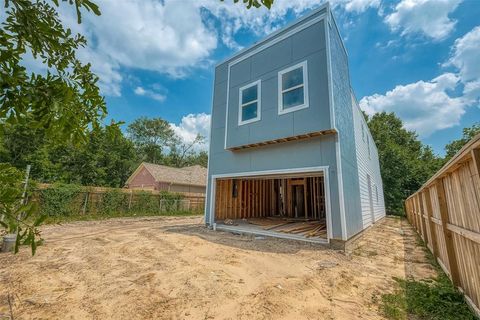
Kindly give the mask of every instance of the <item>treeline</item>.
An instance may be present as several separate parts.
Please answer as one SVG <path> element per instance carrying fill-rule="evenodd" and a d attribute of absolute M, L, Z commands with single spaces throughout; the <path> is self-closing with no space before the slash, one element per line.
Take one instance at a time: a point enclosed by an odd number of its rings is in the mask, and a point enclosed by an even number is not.
<path fill-rule="evenodd" d="M 22 170 L 30 163 L 32 178 L 39 182 L 60 182 L 87 185 L 114 187 L 122 187 L 129 176 L 142 161 L 178 167 L 198 164 L 207 167 L 207 151 L 198 151 L 200 145 L 204 142 L 204 138 L 200 136 L 190 143 L 183 142 L 174 132 L 167 121 L 160 118 L 139 118 L 129 125 L 125 133 L 117 126 L 113 125 L 88 130 L 85 141 L 72 143 L 46 137 L 45 130 L 32 128 L 28 122 L 12 125 L 5 123 L 0 138 L 0 163 L 6 162 Z M 415 132 L 406 130 L 401 120 L 393 113 L 378 113 L 371 117 L 365 116 L 374 139 L 378 148 L 387 212 L 391 214 L 403 214 L 403 201 L 424 183 L 467 142 L 476 134 L 480 132 L 480 123 L 464 129 L 462 138 L 451 142 L 445 146 L 446 157 L 437 156 L 430 147 L 423 144 Z"/>
<path fill-rule="evenodd" d="M 384 192 L 386 209 L 388 214 L 404 214 L 403 203 L 406 198 L 417 190 L 451 158 L 461 149 L 463 145 L 480 132 L 480 123 L 476 124 L 469 128 L 464 128 L 462 138 L 452 141 L 445 146 L 446 157 L 441 157 L 435 154 L 431 148 L 420 141 L 416 133 L 405 129 L 401 120 L 393 113 L 387 113 L 383 112 L 375 114 L 371 117 L 365 116 L 370 129 L 378 149 Z"/>
<path fill-rule="evenodd" d="M 199 136 L 193 142 L 185 143 L 174 132 L 167 121 L 160 118 L 139 118 L 130 124 L 125 134 L 117 125 L 113 125 L 88 129 L 85 140 L 75 142 L 52 138 L 41 128 L 33 128 L 28 121 L 21 123 L 11 124 L 5 123 L 0 134 L 0 162 L 8 163 L 22 170 L 31 164 L 31 177 L 38 182 L 50 183 L 57 182 L 110 187 L 123 187 L 126 180 L 133 171 L 142 161 L 178 167 L 193 165 L 207 166 L 207 151 L 197 151 L 204 138 Z"/>

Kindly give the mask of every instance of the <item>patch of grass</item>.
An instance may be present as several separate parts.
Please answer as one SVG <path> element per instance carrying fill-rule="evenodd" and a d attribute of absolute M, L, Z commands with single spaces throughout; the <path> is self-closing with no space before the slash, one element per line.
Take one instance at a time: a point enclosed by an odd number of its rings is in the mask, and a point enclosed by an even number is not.
<path fill-rule="evenodd" d="M 466 304 L 463 295 L 455 289 L 446 275 L 442 273 L 437 278 L 433 279 L 417 281 L 394 278 L 398 285 L 397 289 L 394 293 L 382 295 L 382 304 L 381 308 L 385 316 L 390 319 L 404 319 L 408 318 L 419 319 L 442 319 L 449 320 L 468 319 L 475 320 L 476 318 Z"/>
<path fill-rule="evenodd" d="M 422 247 L 425 253 L 426 260 L 436 269 L 438 276 L 433 279 L 424 279 L 419 281 L 410 279 L 405 280 L 393 277 L 398 285 L 394 293 L 382 295 L 381 304 L 381 309 L 384 315 L 390 319 L 407 319 L 444 320 L 475 320 L 476 318 L 466 303 L 464 297 L 453 285 L 448 277 L 443 271 L 435 259 L 433 255 L 424 244 L 423 240 L 418 236 L 416 240 L 417 245 Z"/>
<path fill-rule="evenodd" d="M 161 213 L 144 212 L 140 213 L 136 212 L 110 212 L 106 214 L 87 214 L 83 215 L 79 214 L 64 216 L 48 216 L 44 222 L 44 224 L 55 224 L 68 222 L 81 221 L 89 221 L 104 220 L 112 218 L 137 217 L 160 216 L 191 216 L 202 215 L 204 212 L 192 211 L 172 211 L 170 212 L 159 212 Z"/>

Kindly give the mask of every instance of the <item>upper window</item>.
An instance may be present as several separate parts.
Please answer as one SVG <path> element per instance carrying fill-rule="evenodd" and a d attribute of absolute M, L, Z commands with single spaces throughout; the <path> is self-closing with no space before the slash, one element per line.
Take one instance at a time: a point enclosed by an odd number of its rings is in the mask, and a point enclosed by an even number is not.
<path fill-rule="evenodd" d="M 262 81 L 258 80 L 239 89 L 239 119 L 238 124 L 241 125 L 253 122 L 260 120 L 261 112 L 261 82 Z"/>
<path fill-rule="evenodd" d="M 283 114 L 308 107 L 308 103 L 307 62 L 306 61 L 288 68 L 279 72 L 278 77 L 279 94 L 278 99 L 278 109 L 279 114 Z"/>

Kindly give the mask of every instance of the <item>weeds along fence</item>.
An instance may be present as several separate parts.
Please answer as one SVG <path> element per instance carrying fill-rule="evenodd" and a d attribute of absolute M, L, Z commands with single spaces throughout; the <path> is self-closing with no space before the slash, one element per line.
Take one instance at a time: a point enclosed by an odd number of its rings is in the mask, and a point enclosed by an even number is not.
<path fill-rule="evenodd" d="M 42 186 L 33 192 L 31 199 L 39 204 L 40 212 L 52 216 L 91 215 L 101 214 L 110 215 L 135 214 L 142 215 L 164 215 L 180 213 L 203 213 L 205 201 L 204 196 L 194 195 L 187 195 L 162 191 L 142 191 L 123 189 L 88 187 L 84 187 L 76 185 L 64 184 L 58 184 L 54 185 Z"/>
<path fill-rule="evenodd" d="M 454 285 L 464 292 L 467 301 L 480 318 L 480 178 L 480 133 L 468 143 L 440 170 L 431 178 L 415 193 L 408 198 L 405 203 L 407 218 L 423 239 L 443 269 L 450 277 Z"/>

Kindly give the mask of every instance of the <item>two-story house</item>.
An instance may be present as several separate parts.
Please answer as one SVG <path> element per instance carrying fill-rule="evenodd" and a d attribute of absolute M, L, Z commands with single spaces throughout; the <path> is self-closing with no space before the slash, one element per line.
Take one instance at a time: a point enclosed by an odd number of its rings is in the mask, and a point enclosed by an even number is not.
<path fill-rule="evenodd" d="M 385 213 L 382 183 L 376 146 L 351 88 L 347 53 L 328 3 L 318 9 L 218 64 L 215 69 L 205 222 L 211 228 L 319 242 L 328 242 L 340 245 L 383 217 Z"/>

